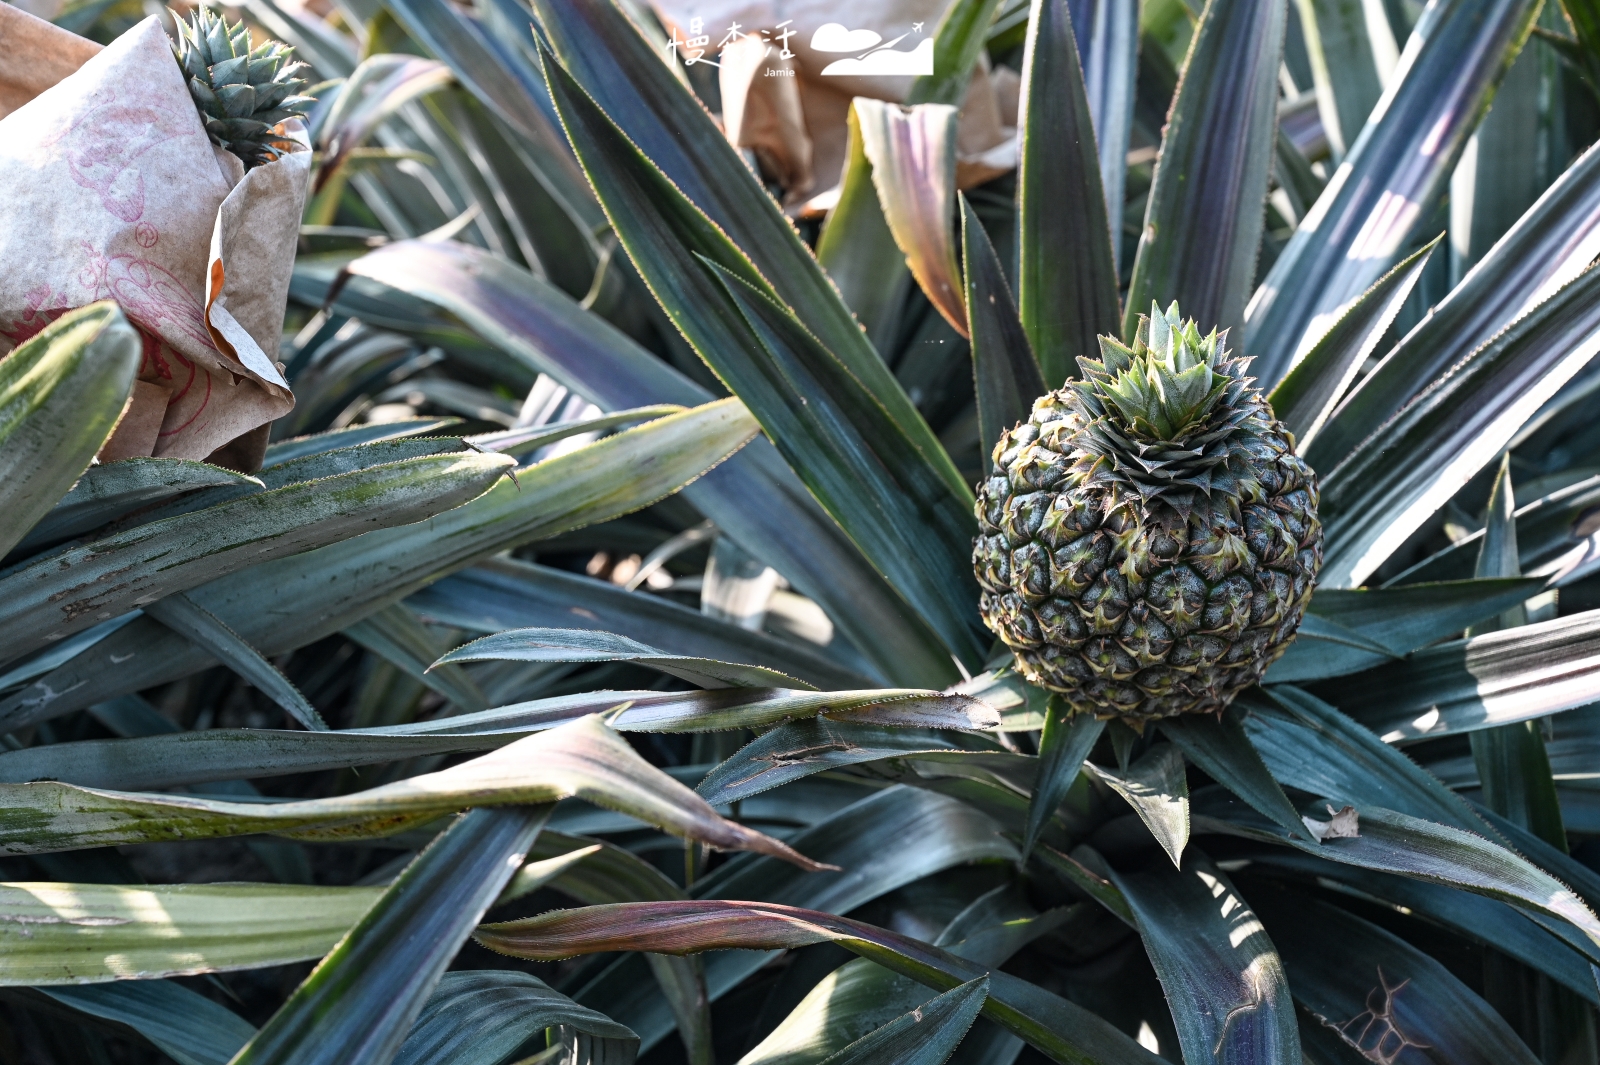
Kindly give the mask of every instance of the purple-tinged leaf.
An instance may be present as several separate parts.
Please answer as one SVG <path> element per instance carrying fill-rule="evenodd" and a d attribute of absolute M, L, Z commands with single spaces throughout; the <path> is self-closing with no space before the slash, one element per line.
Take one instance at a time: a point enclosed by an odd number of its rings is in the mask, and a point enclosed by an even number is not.
<path fill-rule="evenodd" d="M 1453 172 L 1457 160 L 1528 34 L 1539 5 L 1538 0 L 1434 0 L 1412 33 L 1392 80 L 1353 147 L 1256 292 L 1245 314 L 1244 352 L 1256 358 L 1253 370 L 1260 381 L 1272 386 L 1332 326 L 1347 306 L 1389 269 Z"/>
<path fill-rule="evenodd" d="M 1033 0 L 1024 56 L 1019 117 L 1018 224 L 1019 254 L 1017 294 L 1020 315 L 1048 387 L 1059 387 L 1078 372 L 1076 357 L 1099 357 L 1097 335 L 1118 333 L 1121 322 L 1117 280 L 1093 124 L 1067 0 Z"/>
<path fill-rule="evenodd" d="M 1276 149 L 1278 80 L 1287 15 L 1286 0 L 1211 0 L 1197 26 L 1164 133 L 1124 314 L 1123 335 L 1132 337 L 1140 314 L 1153 302 L 1165 306 L 1174 301 L 1205 330 L 1230 330 L 1237 348 L 1255 273 L 1269 179 Z"/>

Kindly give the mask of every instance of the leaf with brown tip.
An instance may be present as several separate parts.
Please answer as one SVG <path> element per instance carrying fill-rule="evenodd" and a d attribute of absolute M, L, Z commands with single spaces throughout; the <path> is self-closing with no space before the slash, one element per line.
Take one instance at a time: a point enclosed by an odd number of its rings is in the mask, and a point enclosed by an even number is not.
<path fill-rule="evenodd" d="M 956 195 L 956 108 L 945 104 L 921 104 L 908 108 L 862 97 L 853 101 L 864 147 L 887 224 L 912 273 L 934 307 L 964 337 L 968 331 L 964 292 L 952 228 Z"/>
<path fill-rule="evenodd" d="M 604 905 L 554 911 L 525 920 L 480 926 L 474 938 L 490 949 L 522 958 L 549 960 L 613 950 L 640 950 L 657 953 L 687 954 L 716 949 L 787 949 L 829 941 L 942 992 L 988 973 L 991 983 L 983 1014 L 1065 1065 L 1155 1065 L 1159 1060 L 1096 1015 L 1029 982 L 880 927 L 818 911 L 769 903 L 720 900 L 700 900 Z"/>

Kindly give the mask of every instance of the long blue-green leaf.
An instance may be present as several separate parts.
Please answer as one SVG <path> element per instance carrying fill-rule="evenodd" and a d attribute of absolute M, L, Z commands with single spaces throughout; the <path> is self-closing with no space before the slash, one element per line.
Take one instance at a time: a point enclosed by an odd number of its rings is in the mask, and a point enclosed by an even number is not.
<path fill-rule="evenodd" d="M 1274 387 L 1269 398 L 1275 415 L 1296 437 L 1298 450 L 1304 454 L 1368 358 L 1372 355 L 1417 282 L 1443 235 L 1401 262 L 1366 290 L 1306 355 Z"/>
<path fill-rule="evenodd" d="M 1294 683 L 1354 673 L 1392 661 L 1518 604 L 1539 591 L 1543 583 L 1532 578 L 1448 581 L 1371 590 L 1322 588 L 1316 592 L 1296 641 L 1269 669 L 1266 683 Z"/>
<path fill-rule="evenodd" d="M 1088 713 L 1073 714 L 1065 700 L 1054 697 L 1039 743 L 1039 775 L 1030 803 L 1022 851 L 1024 860 L 1032 850 L 1043 828 L 1061 804 L 1082 768 L 1085 759 L 1104 730 L 1105 722 Z"/>
<path fill-rule="evenodd" d="M 573 436 L 645 421 L 681 411 L 684 407 L 674 404 L 660 404 L 550 425 L 513 429 L 474 435 L 466 439 L 473 445 L 487 450 L 518 456 L 526 456 L 546 446 Z"/>
<path fill-rule="evenodd" d="M 1539 5 L 1535 0 L 1443 0 L 1432 5 L 1413 31 L 1390 84 L 1349 153 L 1268 274 L 1247 309 L 1243 350 L 1256 358 L 1252 371 L 1267 385 L 1275 384 L 1341 313 L 1342 309 L 1388 270 L 1450 176 L 1468 140 L 1528 34 Z"/>
<path fill-rule="evenodd" d="M 1222 871 L 1201 852 L 1190 849 L 1181 868 L 1112 876 L 1112 881 L 1126 899 L 1147 952 L 1166 993 L 1185 1063 L 1227 1065 L 1301 1065 L 1301 1052 L 1294 1010 L 1281 960 L 1265 928 Z"/>
<path fill-rule="evenodd" d="M 365 142 L 379 126 L 410 102 L 451 85 L 454 79 L 448 67 L 434 60 L 394 54 L 380 54 L 367 57 L 346 79 L 337 97 L 322 120 L 316 143 L 323 156 L 314 179 L 314 189 L 321 189 L 344 164 L 353 150 Z"/>
<path fill-rule="evenodd" d="M 282 965 L 323 956 L 382 894 L 377 888 L 333 888 L 278 884 L 121 885 L 65 883 L 14 883 L 0 886 L 0 898 L 11 918 L 0 932 L 0 986 L 81 985 Z"/>
<path fill-rule="evenodd" d="M 672 654 L 613 633 L 590 630 L 542 628 L 520 628 L 477 639 L 444 655 L 435 665 L 470 661 L 503 660 L 542 662 L 634 662 L 683 679 L 704 688 L 739 687 L 807 688 L 811 686 L 781 672 L 764 667 Z"/>
<path fill-rule="evenodd" d="M 1478 804 L 1474 804 L 1475 811 L 1508 841 L 1518 852 L 1574 889 L 1592 909 L 1600 913 L 1600 875 L 1565 852 Z"/>
<path fill-rule="evenodd" d="M 1589 612 L 1443 644 L 1417 652 L 1408 659 L 1328 682 L 1325 692 L 1345 711 L 1389 742 L 1462 732 L 1525 721 L 1600 700 L 1600 663 L 1595 660 L 1595 648 L 1600 645 L 1600 611 Z"/>
<path fill-rule="evenodd" d="M 582 696 L 559 696 L 427 723 L 391 724 L 378 734 L 401 736 L 434 732 L 479 731 L 493 722 L 498 729 L 515 722 L 515 728 L 551 728 L 606 705 L 606 721 L 623 732 L 700 732 L 720 729 L 767 728 L 783 721 L 824 713 L 849 723 L 912 729 L 957 729 L 971 731 L 996 728 L 999 716 L 987 704 L 970 696 L 909 688 L 869 688 L 858 691 L 800 691 L 783 688 L 722 688 L 699 692 L 588 692 Z"/>
<path fill-rule="evenodd" d="M 354 42 L 320 19 L 301 14 L 299 9 L 282 7 L 273 0 L 247 0 L 243 5 L 254 19 L 270 32 L 272 36 L 293 46 L 296 51 L 296 58 L 308 62 L 324 78 L 346 77 L 357 64 Z"/>
<path fill-rule="evenodd" d="M 463 423 L 461 419 L 450 417 L 404 419 L 400 421 L 359 425 L 277 441 L 268 446 L 263 461 L 263 470 L 315 454 L 377 441 L 424 435 L 433 435 Z"/>
<path fill-rule="evenodd" d="M 776 294 L 859 381 L 958 497 L 967 492 L 966 484 L 892 373 L 871 346 L 796 231 L 686 86 L 677 79 L 611 0 L 537 1 L 533 8 L 549 45 L 576 83 L 692 206 L 725 234 Z M 659 284 L 636 256 L 635 263 L 648 283 Z M 670 312 L 676 309 L 670 300 L 663 304 Z"/>
<path fill-rule="evenodd" d="M 1124 771 L 1115 771 L 1089 763 L 1084 763 L 1086 769 L 1112 788 L 1128 802 L 1176 866 L 1180 864 L 1182 854 L 1190 834 L 1189 798 L 1186 779 L 1184 756 L 1174 744 L 1157 744 Z"/>
<path fill-rule="evenodd" d="M 205 463 L 179 459 L 137 457 L 91 466 L 48 513 L 29 532 L 17 546 L 19 554 L 86 533 L 140 508 L 202 488 L 259 486 L 254 478 Z"/>
<path fill-rule="evenodd" d="M 672 954 L 724 948 L 783 949 L 830 941 L 936 989 L 947 990 L 983 974 L 987 969 L 946 951 L 872 925 L 811 910 L 769 903 L 732 901 L 693 901 L 631 904 L 556 911 L 528 920 L 481 926 L 474 937 L 492 949 L 522 957 L 555 959 L 601 951 L 640 949 Z M 1131 1039 L 1085 1009 L 1010 974 L 989 971 L 990 989 L 983 1013 L 1063 1065 L 1127 1065 L 1160 1061 Z"/>
<path fill-rule="evenodd" d="M 1376 661 L 1384 661 L 1399 657 L 1387 647 L 1359 631 L 1320 615 L 1313 614 L 1308 611 L 1296 633 L 1297 642 L 1303 636 L 1328 644 L 1342 645 L 1346 648 L 1376 656 Z M 1320 653 L 1326 650 L 1326 646 L 1317 646 L 1313 653 Z"/>
<path fill-rule="evenodd" d="M 362 318 L 394 313 L 395 303 L 443 308 L 534 374 L 543 371 L 610 410 L 666 401 L 686 404 L 705 403 L 710 394 L 564 294 L 504 260 L 458 243 L 402 242 L 385 247 L 350 264 L 351 278 L 340 298 L 363 295 Z M 760 439 L 738 457 L 687 489 L 687 497 L 727 535 L 783 573 L 800 591 L 824 606 L 835 623 L 885 676 L 899 683 L 952 683 L 959 677 L 937 638 L 872 567 L 766 440 Z M 388 293 L 368 293 L 380 283 Z"/>
<path fill-rule="evenodd" d="M 1299 814 L 1270 772 L 1245 731 L 1239 711 L 1231 707 L 1215 718 L 1205 715 L 1183 715 L 1161 721 L 1161 731 L 1183 754 L 1185 758 L 1264 816 L 1293 833 L 1304 832 Z"/>
<path fill-rule="evenodd" d="M 664 309 L 705 361 L 745 400 L 791 466 L 862 551 L 962 660 L 977 664 L 982 654 L 976 634 L 976 584 L 964 579 L 972 526 L 970 493 L 964 484 L 954 490 L 935 459 L 831 349 L 769 298 L 772 290 L 747 258 L 620 131 L 553 58 L 546 65 L 547 79 L 571 138 L 621 240 Z M 917 526 L 919 547 L 909 549 L 900 541 Z M 719 285 L 717 269 L 731 272 Z"/>
<path fill-rule="evenodd" d="M 595 843 L 545 859 L 530 859 L 517 870 L 497 897 L 493 905 L 498 906 L 526 896 L 561 879 L 590 858 L 603 852 L 602 844 Z"/>
<path fill-rule="evenodd" d="M 1600 876 L 1561 850 L 1483 807 L 1475 804 L 1475 809 L 1490 824 L 1519 852 L 1544 870 L 1551 871 L 1560 881 L 1574 889 L 1593 912 L 1600 897 Z M 1591 978 L 1600 960 L 1600 952 L 1591 939 L 1568 923 L 1536 912 L 1529 916 L 1545 929 L 1563 940 L 1568 946 L 1582 954 L 1590 964 Z"/>
<path fill-rule="evenodd" d="M 798 875 L 780 862 L 732 860 L 695 884 L 695 894 L 717 898 L 758 898 L 830 912 L 847 912 L 899 888 L 940 871 L 973 862 L 1014 862 L 1017 852 L 995 822 L 966 803 L 923 789 L 896 787 L 880 791 L 839 810 L 791 838 L 793 847 L 820 855 L 819 860 L 841 867 L 840 871 Z M 578 1000 L 607 1008 L 607 1013 L 637 1031 L 646 1050 L 671 1030 L 673 1020 L 665 1002 L 657 995 L 624 1003 L 618 988 L 628 987 L 627 971 L 641 967 L 625 960 L 574 995 Z M 737 952 L 706 958 L 706 991 L 714 1001 L 732 990 L 769 960 L 764 954 Z"/>
<path fill-rule="evenodd" d="M 943 1065 L 972 1026 L 988 995 L 989 979 L 986 975 L 971 980 L 929 1001 L 844 1047 L 824 1060 L 827 1065 Z"/>
<path fill-rule="evenodd" d="M 476 501 L 422 524 L 371 533 L 326 548 L 250 568 L 191 591 L 190 596 L 265 655 L 279 654 L 341 629 L 456 569 L 519 544 L 633 511 L 670 493 L 738 449 L 758 428 L 737 400 L 725 400 L 642 425 L 521 471 L 515 484 L 506 478 Z M 139 618 L 62 666 L 0 702 L 0 713 L 7 721 L 41 720 L 185 675 L 211 664 L 210 657 L 150 619 Z"/>
<path fill-rule="evenodd" d="M 1111 241 L 1113 265 L 1121 258 L 1121 222 L 1125 198 L 1127 154 L 1135 106 L 1140 29 L 1138 7 L 1113 0 L 1094 0 L 1074 14 L 1075 34 L 1079 48 L 1088 105 L 1095 134 L 1108 219 L 1111 223 Z"/>
<path fill-rule="evenodd" d="M 1473 579 L 1372 590 L 1358 589 L 1318 589 L 1308 611 L 1353 630 L 1385 647 L 1393 656 L 1402 656 L 1505 610 L 1535 593 L 1540 586 L 1532 580 L 1509 578 Z"/>
<path fill-rule="evenodd" d="M 1555 102 L 1562 92 L 1563 62 L 1551 47 L 1524 48 L 1506 75 L 1494 99 L 1493 107 L 1481 122 L 1453 174 L 1449 193 L 1452 273 L 1456 278 L 1467 272 L 1542 194 L 1562 167 L 1569 162 L 1575 142 L 1568 135 L 1563 107 Z M 1544 4 L 1535 29 L 1564 34 L 1569 25 L 1558 5 Z"/>
<path fill-rule="evenodd" d="M 342 448 L 328 448 L 258 470 L 257 476 L 203 488 L 138 510 L 101 531 L 101 539 L 109 539 L 129 531 L 213 507 L 267 491 L 305 483 L 412 459 L 461 453 L 470 449 L 457 437 L 427 437 L 372 441 Z"/>
<path fill-rule="evenodd" d="M 1290 685 L 1272 688 L 1270 699 L 1258 692 L 1246 692 L 1237 703 L 1249 712 L 1244 725 L 1253 745 L 1280 784 L 1358 804 L 1372 804 L 1488 835 L 1489 831 L 1466 802 L 1392 746 L 1333 707 Z"/>
<path fill-rule="evenodd" d="M 790 314 L 740 279 L 716 266 L 719 279 L 768 358 L 765 365 L 729 366 L 725 373 L 747 395 L 768 433 L 818 499 L 912 604 L 921 606 L 954 652 L 973 665 L 983 660 L 973 623 L 977 594 L 975 578 L 968 580 L 972 526 L 971 510 L 943 492 L 926 467 L 907 461 L 906 442 L 838 363 Z"/>
<path fill-rule="evenodd" d="M 546 830 L 530 851 L 530 856 L 559 855 L 523 867 L 499 899 L 502 903 L 534 865 L 564 864 L 548 886 L 587 904 L 685 898 L 684 891 L 650 864 L 623 848 L 582 837 L 567 836 Z M 649 954 L 647 971 L 658 985 L 671 1013 L 668 1025 L 674 1020 L 691 1056 L 710 1045 L 710 1015 L 703 970 L 698 960 Z M 569 861 L 573 854 L 588 854 L 581 862 Z"/>
<path fill-rule="evenodd" d="M 530 1038 L 548 1028 L 562 1029 L 562 1041 L 578 1060 L 599 1065 L 631 1065 L 636 1053 L 637 1038 L 629 1029 L 549 988 L 544 982 L 529 974 L 505 970 L 476 970 L 444 973 L 392 1060 L 399 1065 L 497 1065 Z"/>
<path fill-rule="evenodd" d="M 901 787 L 883 789 L 836 811 L 792 837 L 796 850 L 803 846 L 816 851 L 840 869 L 816 873 L 803 872 L 780 861 L 750 860 L 736 856 L 695 884 L 694 895 L 715 898 L 762 898 L 834 912 L 847 912 L 883 894 L 942 869 L 973 862 L 1014 861 L 1017 849 L 999 834 L 997 823 L 965 803 L 927 790 Z M 729 979 L 723 990 L 737 982 Z"/>
<path fill-rule="evenodd" d="M 999 260 L 974 210 L 964 196 L 960 197 L 962 242 L 967 316 L 970 336 L 981 448 L 987 456 L 1003 433 L 1028 417 L 1034 401 L 1048 391 L 1013 301 Z"/>
<path fill-rule="evenodd" d="M 586 904 L 685 898 L 683 890 L 650 864 L 622 847 L 546 831 L 530 851 L 530 856 L 566 852 L 583 843 L 595 854 L 582 862 L 570 866 L 552 881 L 551 887 Z M 710 1004 L 699 959 L 647 955 L 647 967 L 667 1004 L 668 1010 L 692 1059 L 710 1051 Z"/>
<path fill-rule="evenodd" d="M 1017 300 L 1020 316 L 1048 387 L 1058 387 L 1077 372 L 1077 357 L 1098 358 L 1098 335 L 1117 335 L 1121 322 L 1117 277 L 1091 113 L 1067 0 L 1033 0 L 1027 32 L 1019 107 L 1018 240 Z"/>
<path fill-rule="evenodd" d="M 0 529 L 0 558 L 7 554 L 74 484 L 115 428 L 131 393 L 142 353 L 139 338 L 114 302 L 103 301 L 62 317 L 8 354 L 0 366 L 0 511 L 7 515 Z"/>
<path fill-rule="evenodd" d="M 1330 470 L 1431 381 L 1522 314 L 1581 274 L 1600 252 L 1600 151 L 1592 147 L 1561 176 L 1510 231 L 1481 259 L 1453 291 L 1399 343 L 1338 407 L 1314 446 L 1304 453 L 1315 469 Z"/>
<path fill-rule="evenodd" d="M 1538 722 L 1530 720 L 1470 732 L 1469 739 L 1482 788 L 1484 805 L 1562 850 L 1567 850 L 1567 839 L 1551 769 Z M 1475 573 L 1478 578 L 1515 577 L 1520 575 L 1519 551 L 1516 540 L 1515 503 L 1511 471 L 1511 456 L 1509 451 L 1502 459 L 1486 512 L 1486 524 Z M 1528 618 L 1524 604 L 1519 604 L 1467 630 L 1468 636 L 1526 625 Z"/>
<path fill-rule="evenodd" d="M 256 650 L 213 615 L 180 592 L 144 605 L 145 613 L 211 654 L 253 685 L 309 730 L 327 730 L 326 722 L 294 684 Z"/>
<path fill-rule="evenodd" d="M 1069 856 L 1047 845 L 1040 848 L 1036 853 L 1037 860 L 1046 868 L 1053 870 L 1078 887 L 1087 895 L 1131 928 L 1135 926 L 1135 919 L 1126 898 L 1110 880 L 1111 870 L 1101 855 L 1085 843 L 1074 849 Z"/>
<path fill-rule="evenodd" d="M 916 76 L 904 100 L 905 104 L 939 103 L 959 106 L 963 101 L 1000 0 L 958 0 L 946 9 L 935 30 L 933 74 Z"/>
<path fill-rule="evenodd" d="M 273 490 L 409 459 L 466 452 L 473 449 L 459 438 L 438 436 L 424 437 L 404 436 L 319 451 L 261 469 L 256 476 L 264 488 Z M 154 507 L 135 516 L 140 521 L 148 523 L 251 495 L 252 486 L 236 485 L 202 490 L 184 498 Z M 113 531 L 122 531 L 131 525 L 131 520 L 113 527 Z"/>
<path fill-rule="evenodd" d="M 1600 350 L 1600 271 L 1590 270 L 1493 339 L 1394 416 L 1380 433 L 1368 439 L 1335 469 L 1323 474 L 1321 504 L 1327 546 L 1320 581 L 1333 588 L 1359 585 L 1431 515 L 1506 447 L 1517 430 Z"/>
<path fill-rule="evenodd" d="M 1535 916 L 1566 923 L 1587 938 L 1586 952 L 1600 951 L 1600 921 L 1573 890 L 1513 851 L 1473 833 L 1374 806 L 1351 806 L 1340 812 L 1324 799 L 1317 804 L 1329 813 L 1349 819 L 1354 834 L 1330 834 L 1319 843 L 1293 838 L 1227 798 L 1214 794 L 1197 805 L 1196 827 L 1202 831 L 1214 831 L 1285 843 L 1329 860 L 1460 888 L 1511 904 Z"/>
<path fill-rule="evenodd" d="M 1354 143 L 1383 92 L 1385 78 L 1393 74 L 1382 66 L 1392 65 L 1395 54 L 1385 56 L 1390 62 L 1381 66 L 1380 54 L 1394 48 L 1393 35 L 1384 19 L 1369 20 L 1361 0 L 1298 0 L 1301 27 L 1316 93 L 1318 110 L 1334 163 L 1339 163 Z"/>
<path fill-rule="evenodd" d="M 871 687 L 871 681 L 801 641 L 785 641 L 710 617 L 659 597 L 628 592 L 606 581 L 511 559 L 491 559 L 415 593 L 407 602 L 427 617 L 456 627 L 483 632 L 535 627 L 558 627 L 608 631 L 681 655 L 727 661 L 760 661 L 816 686 L 834 689 Z"/>
<path fill-rule="evenodd" d="M 266 729 L 212 729 L 42 745 L 0 753 L 0 783 L 48 780 L 122 791 L 151 790 L 188 784 L 267 777 L 439 755 L 491 750 L 593 713 L 602 713 L 617 731 L 692 732 L 742 728 L 801 728 L 821 713 L 838 718 L 817 725 L 870 736 L 922 737 L 906 749 L 941 750 L 949 745 L 929 739 L 926 729 L 992 727 L 994 715 L 969 698 L 887 688 L 823 693 L 777 689 L 722 689 L 696 692 L 602 691 L 541 699 L 474 713 L 377 728 L 314 732 Z M 717 806 L 734 800 L 719 797 Z M 96 716 L 106 717 L 103 703 Z"/>
<path fill-rule="evenodd" d="M 278 803 L 244 803 L 153 793 L 107 792 L 51 782 L 0 785 L 0 849 L 7 853 L 32 853 L 178 838 L 189 839 L 269 832 L 307 838 L 370 838 L 391 834 L 468 806 L 526 805 L 576 797 L 654 824 L 669 832 L 725 848 L 752 848 L 816 867 L 782 843 L 718 816 L 701 798 L 642 760 L 617 734 L 591 716 L 521 740 L 455 767 L 348 795 Z"/>
<path fill-rule="evenodd" d="M 1440 923 L 1463 937 L 1488 945 L 1544 973 L 1593 1002 L 1600 1003 L 1588 960 L 1509 905 L 1455 888 L 1324 860 L 1274 847 L 1251 856 L 1252 869 L 1281 870 L 1315 879 L 1321 884 L 1350 890 L 1351 894 L 1377 899 Z"/>
<path fill-rule="evenodd" d="M 1332 1027 L 1367 1060 L 1399 1061 L 1408 1059 L 1446 1061 L 1463 1065 L 1535 1065 L 1539 1060 L 1495 1011 L 1438 962 L 1395 935 L 1335 907 L 1301 894 L 1285 895 L 1270 890 L 1256 893 L 1256 905 L 1271 926 L 1298 1001 L 1322 1024 Z"/>
<path fill-rule="evenodd" d="M 536 150 L 540 167 L 538 177 L 548 183 L 548 190 L 569 214 L 593 228 L 602 220 L 584 179 L 564 143 L 537 71 L 491 41 L 478 21 L 439 0 L 396 0 L 385 5 L 411 34 L 441 60 L 449 64 L 457 78 Z"/>
<path fill-rule="evenodd" d="M 1549 738 L 1546 745 L 1552 769 L 1564 791 L 1563 802 L 1588 808 L 1592 803 L 1579 797 L 1580 789 L 1587 790 L 1599 776 L 1596 752 L 1600 745 L 1596 707 L 1585 707 L 1566 712 L 1541 723 Z M 1477 769 L 1470 755 L 1461 751 L 1451 754 L 1441 753 L 1427 762 L 1429 770 L 1450 786 L 1457 789 L 1476 788 L 1479 784 Z"/>
<path fill-rule="evenodd" d="M 413 612 L 397 602 L 374 613 L 344 630 L 346 636 L 377 654 L 409 675 L 434 689 L 466 713 L 488 709 L 488 699 L 470 675 L 458 665 L 436 662 L 440 649 Z"/>
<path fill-rule="evenodd" d="M 580 864 L 570 864 L 550 883 L 558 890 L 586 904 L 595 904 L 607 902 L 676 899 L 686 897 L 683 889 L 647 861 L 625 848 L 588 837 L 564 834 L 547 828 L 529 851 L 530 864 L 552 860 L 581 851 L 590 853 Z"/>
<path fill-rule="evenodd" d="M 67 744 L 50 744 L 0 754 L 0 778 L 9 783 L 48 780 L 121 791 L 139 791 L 226 780 L 242 780 L 365 765 L 417 757 L 486 750 L 505 745 L 527 733 L 512 729 L 503 732 L 427 734 L 374 734 L 361 730 L 314 732 L 266 729 L 235 730 L 215 729 L 118 739 L 99 739 Z M 616 693 L 622 698 L 593 702 L 590 711 L 610 710 L 632 693 Z"/>
<path fill-rule="evenodd" d="M 991 663 L 991 668 L 952 687 L 948 690 L 977 696 L 1002 713 L 1003 727 L 1008 731 L 1034 731 L 1043 729 L 1048 692 L 1041 688 L 1028 684 L 1012 669 L 1002 664 Z M 1002 662 L 1010 660 L 1009 654 L 1003 657 Z"/>
<path fill-rule="evenodd" d="M 1268 183 L 1276 148 L 1278 80 L 1287 15 L 1286 0 L 1208 3 L 1195 32 L 1163 136 L 1124 314 L 1123 334 L 1133 337 L 1139 317 L 1153 302 L 1165 306 L 1174 301 L 1205 330 L 1229 330 L 1237 338 L 1255 277 Z"/>
<path fill-rule="evenodd" d="M 461 452 L 409 459 L 286 486 L 124 531 L 23 567 L 0 580 L 0 640 L 11 655 L 23 654 L 164 595 L 186 591 L 231 572 L 345 540 L 373 529 L 407 525 L 452 509 L 482 494 L 515 465 L 507 456 Z"/>
<path fill-rule="evenodd" d="M 715 806 L 726 805 L 832 768 L 919 753 L 956 750 L 954 743 L 926 733 L 853 724 L 821 718 L 792 722 L 768 731 L 714 768 L 697 787 L 698 792 Z M 1 766 L 7 755 L 0 755 Z"/>
<path fill-rule="evenodd" d="M 1517 536 L 1521 570 L 1559 585 L 1586 576 L 1594 562 L 1594 533 L 1584 519 L 1600 499 L 1600 476 L 1591 476 L 1561 488 L 1517 508 Z M 1407 586 L 1418 582 L 1451 580 L 1471 575 L 1484 532 L 1480 528 L 1391 579 L 1384 587 Z"/>
<path fill-rule="evenodd" d="M 925 1001 L 926 991 L 918 982 L 858 957 L 821 979 L 767 1037 L 740 1059 L 739 1065 L 818 1065 L 831 1054 L 905 1010 Z M 1037 915 L 1004 886 L 976 899 L 941 931 L 935 944 L 972 961 L 998 966 L 1038 936 L 1050 933 L 1070 938 L 1074 929 L 1095 919 L 1091 908 L 1078 903 Z M 977 1060 L 1009 1064 L 1004 1045 L 1016 1038 L 1002 1031 L 1002 1045 Z M 980 1025 L 964 1045 L 962 1060 L 967 1060 L 976 1040 L 985 1040 L 985 1025 Z M 1020 1051 L 1020 1041 L 1013 1042 L 1012 1049 Z"/>
<path fill-rule="evenodd" d="M 255 1033 L 255 1027 L 229 1009 L 170 980 L 145 979 L 76 986 L 58 986 L 40 989 L 40 993 L 66 1006 L 92 1016 L 129 1026 L 181 1065 L 225 1065 Z"/>
<path fill-rule="evenodd" d="M 276 1063 L 389 1065 L 453 956 L 518 866 L 549 814 L 549 807 L 534 806 L 469 812 L 431 843 L 413 862 L 234 1059 L 235 1065 Z"/>

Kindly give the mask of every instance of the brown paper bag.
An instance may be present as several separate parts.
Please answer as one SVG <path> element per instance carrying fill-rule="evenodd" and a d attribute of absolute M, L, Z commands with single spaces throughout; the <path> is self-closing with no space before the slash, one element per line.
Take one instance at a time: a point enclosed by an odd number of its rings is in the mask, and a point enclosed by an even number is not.
<path fill-rule="evenodd" d="M 299 124 L 285 133 L 300 149 L 246 173 L 237 157 L 210 144 L 158 18 L 148 18 L 96 54 L 93 46 L 0 2 L 0 43 L 22 39 L 32 50 L 0 58 L 0 102 L 23 94 L 29 68 L 54 73 L 75 62 L 77 68 L 47 87 L 34 78 L 36 94 L 0 119 L 0 324 L 0 353 L 6 352 L 67 310 L 114 297 L 145 339 L 144 359 L 131 408 L 102 458 L 150 455 L 205 459 L 240 437 L 247 438 L 219 457 L 246 468 L 259 462 L 267 423 L 293 409 L 293 396 L 276 360 L 311 156 Z"/>

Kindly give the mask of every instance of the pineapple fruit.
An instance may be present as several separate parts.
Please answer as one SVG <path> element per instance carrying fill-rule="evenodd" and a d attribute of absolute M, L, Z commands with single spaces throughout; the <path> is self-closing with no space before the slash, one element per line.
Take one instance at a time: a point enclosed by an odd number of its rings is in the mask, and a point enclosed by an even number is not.
<path fill-rule="evenodd" d="M 1309 601 L 1322 556 L 1315 475 L 1294 452 L 1294 440 L 1245 374 L 1247 360 L 1231 357 L 1216 331 L 1204 338 L 1173 304 L 1164 315 L 1157 306 L 1141 320 L 1132 347 L 1101 336 L 1102 360 L 1079 359 L 1084 378 L 1036 400 L 1030 419 L 1003 434 L 994 450 L 994 474 L 979 487 L 974 557 L 985 623 L 1012 649 L 1027 680 L 1065 695 L 1074 712 L 1121 718 L 1134 726 L 1177 714 L 1219 712 L 1287 648 Z"/>
<path fill-rule="evenodd" d="M 304 115 L 315 100 L 297 94 L 307 83 L 297 75 L 306 65 L 292 61 L 293 49 L 273 40 L 253 47 L 249 32 L 242 22 L 231 26 L 219 15 L 202 6 L 197 8 L 188 23 L 178 21 L 179 36 L 173 48 L 211 142 L 239 157 L 248 169 L 268 163 L 284 152 L 277 126 L 287 119 Z"/>

